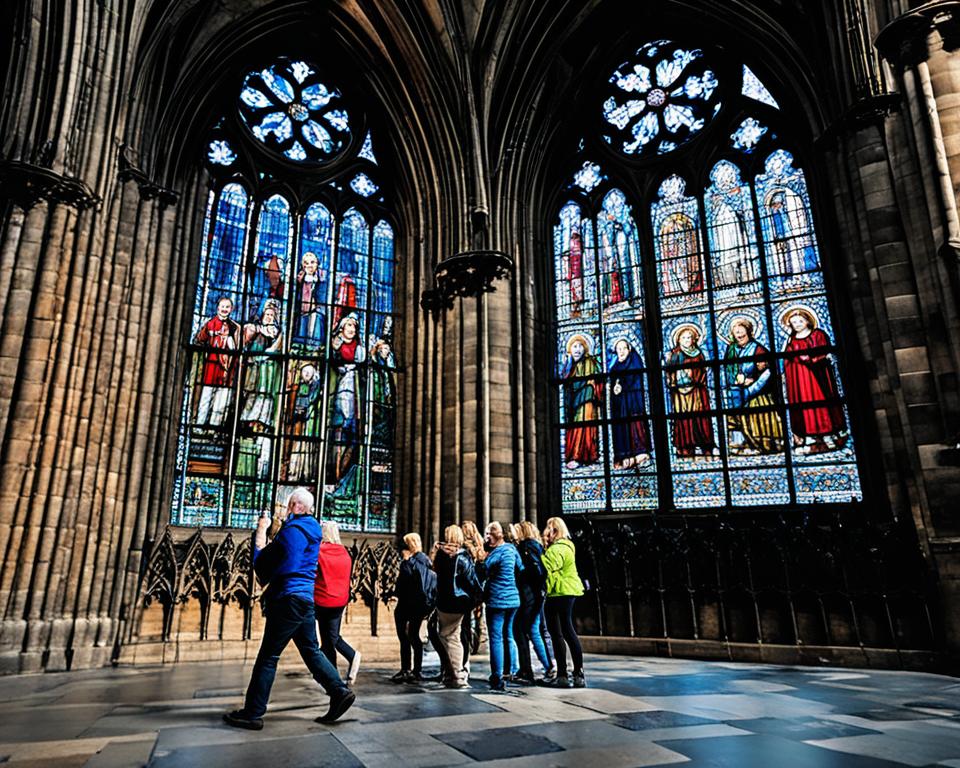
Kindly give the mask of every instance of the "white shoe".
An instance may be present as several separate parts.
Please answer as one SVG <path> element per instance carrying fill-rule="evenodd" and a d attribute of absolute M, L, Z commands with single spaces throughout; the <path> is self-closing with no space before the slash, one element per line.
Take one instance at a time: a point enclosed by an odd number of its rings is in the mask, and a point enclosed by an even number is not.
<path fill-rule="evenodd" d="M 355 651 L 355 655 L 349 665 L 347 676 L 347 683 L 351 684 L 356 681 L 359 670 L 361 659 L 361 654 L 359 651 Z"/>

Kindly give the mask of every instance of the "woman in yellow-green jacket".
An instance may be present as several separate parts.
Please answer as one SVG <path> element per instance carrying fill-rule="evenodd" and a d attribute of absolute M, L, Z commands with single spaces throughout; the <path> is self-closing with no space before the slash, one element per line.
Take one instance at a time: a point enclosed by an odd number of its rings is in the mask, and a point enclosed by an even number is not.
<path fill-rule="evenodd" d="M 556 660 L 557 677 L 551 684 L 557 687 L 570 687 L 571 683 L 567 674 L 565 642 L 569 647 L 573 665 L 573 687 L 585 687 L 582 647 L 573 625 L 572 615 L 574 600 L 585 592 L 576 568 L 575 547 L 569 536 L 569 531 L 564 521 L 556 516 L 547 520 L 543 535 L 546 548 L 542 558 L 546 573 L 546 618 Z"/>

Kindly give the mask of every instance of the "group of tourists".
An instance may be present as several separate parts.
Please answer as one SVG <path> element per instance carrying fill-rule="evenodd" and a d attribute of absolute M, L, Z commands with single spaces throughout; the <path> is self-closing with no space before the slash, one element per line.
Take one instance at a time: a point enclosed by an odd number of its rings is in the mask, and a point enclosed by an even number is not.
<path fill-rule="evenodd" d="M 448 526 L 427 557 L 418 534 L 407 534 L 396 589 L 395 621 L 401 646 L 401 670 L 392 678 L 395 683 L 422 680 L 423 645 L 420 634 L 427 620 L 431 641 L 441 659 L 441 682 L 452 688 L 468 687 L 474 616 L 485 612 L 490 653 L 490 688 L 504 690 L 506 683 L 585 687 L 582 649 L 572 623 L 573 600 L 584 593 L 567 527 L 560 518 L 549 518 L 542 535 L 530 521 L 504 528 L 497 521 L 488 525 L 482 538 L 473 522 Z M 255 573 L 264 590 L 265 629 L 242 708 L 222 715 L 229 726 L 260 731 L 281 654 L 292 639 L 313 677 L 330 696 L 329 710 L 316 721 L 329 724 L 340 718 L 357 699 L 351 687 L 358 674 L 361 655 L 340 636 L 342 616 L 350 597 L 352 563 L 335 522 L 320 522 L 313 514 L 315 497 L 305 488 L 296 488 L 275 521 L 262 516 L 254 534 L 253 561 Z M 337 668 L 337 653 L 347 659 L 348 674 L 342 679 Z M 538 681 L 532 667 L 531 645 L 544 673 Z M 567 645 L 573 661 L 572 682 L 567 670 Z"/>
<path fill-rule="evenodd" d="M 563 519 L 550 517 L 542 534 L 529 520 L 505 528 L 498 522 L 489 523 L 482 538 L 474 522 L 447 526 L 443 541 L 435 544 L 427 556 L 418 533 L 404 535 L 403 561 L 396 586 L 397 603 L 394 614 L 401 651 L 401 669 L 392 679 L 397 683 L 422 681 L 422 626 L 427 621 L 429 637 L 441 660 L 441 681 L 450 688 L 468 687 L 474 615 L 485 612 L 490 662 L 490 688 L 502 691 L 508 682 L 520 685 L 540 684 L 558 687 L 585 687 L 582 649 L 572 622 L 574 600 L 585 591 L 576 569 L 574 545 Z M 534 675 L 530 646 L 544 671 L 541 679 Z M 572 680 L 567 667 L 567 646 L 572 658 Z"/>

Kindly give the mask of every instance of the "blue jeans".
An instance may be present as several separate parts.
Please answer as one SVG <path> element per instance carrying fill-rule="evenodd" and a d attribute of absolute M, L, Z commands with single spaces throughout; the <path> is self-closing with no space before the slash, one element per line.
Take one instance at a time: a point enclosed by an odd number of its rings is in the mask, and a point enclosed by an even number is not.
<path fill-rule="evenodd" d="M 504 666 L 504 638 L 507 638 L 509 659 L 508 663 L 510 672 L 518 668 L 518 649 L 513 634 L 513 621 L 518 608 L 492 608 L 488 605 L 486 610 L 488 629 L 488 639 L 490 650 L 490 661 L 492 677 L 498 679 L 502 677 Z"/>
<path fill-rule="evenodd" d="M 322 653 L 318 645 L 313 602 L 292 596 L 283 596 L 267 604 L 264 634 L 245 697 L 244 714 L 251 718 L 261 718 L 266 710 L 280 655 L 292 638 L 304 662 L 316 681 L 330 694 L 346 688 L 336 669 Z"/>
<path fill-rule="evenodd" d="M 551 665 L 550 657 L 546 648 L 541 630 L 542 602 L 539 605 L 535 606 L 535 610 L 526 611 L 524 615 L 525 624 L 524 628 L 524 635 L 528 637 L 532 643 L 537 657 L 545 671 L 549 669 Z"/>

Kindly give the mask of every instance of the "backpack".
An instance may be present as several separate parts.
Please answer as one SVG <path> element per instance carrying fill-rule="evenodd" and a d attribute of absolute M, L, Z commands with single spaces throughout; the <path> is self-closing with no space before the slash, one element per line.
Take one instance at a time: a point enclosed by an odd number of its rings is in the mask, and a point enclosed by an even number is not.
<path fill-rule="evenodd" d="M 541 557 L 537 556 L 532 547 L 523 546 L 520 553 L 524 568 L 523 574 L 527 584 L 538 589 L 544 589 L 546 585 L 546 570 L 543 564 Z"/>
<path fill-rule="evenodd" d="M 409 591 L 405 594 L 404 607 L 414 613 L 425 615 L 432 611 L 436 605 L 437 589 L 437 577 L 435 571 L 421 562 L 409 561 L 404 564 L 409 566 Z"/>

